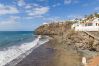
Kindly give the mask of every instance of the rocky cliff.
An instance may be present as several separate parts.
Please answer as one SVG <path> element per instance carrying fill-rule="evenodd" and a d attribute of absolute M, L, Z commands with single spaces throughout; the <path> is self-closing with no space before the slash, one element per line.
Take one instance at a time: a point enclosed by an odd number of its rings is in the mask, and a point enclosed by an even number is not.
<path fill-rule="evenodd" d="M 67 31 L 67 30 L 71 28 L 72 22 L 62 22 L 58 23 L 52 23 L 43 25 L 39 27 L 35 30 L 36 34 L 49 35 L 57 35 L 62 34 L 62 33 Z"/>
<path fill-rule="evenodd" d="M 82 56 L 89 58 L 93 58 L 92 57 L 97 55 L 99 51 L 99 40 L 97 40 L 94 38 L 90 36 L 84 32 L 76 31 L 72 30 L 71 27 L 72 23 L 70 22 L 64 22 L 62 23 L 52 23 L 43 25 L 37 28 L 35 32 L 37 33 L 35 34 L 46 35 L 51 36 L 53 38 L 50 43 L 49 45 L 52 49 L 53 47 L 57 52 L 55 53 L 55 57 L 52 62 L 53 62 L 54 65 L 52 66 L 81 66 L 81 60 Z M 98 33 L 96 32 L 91 32 L 96 35 L 96 33 L 98 37 L 99 35 L 99 31 Z"/>
<path fill-rule="evenodd" d="M 53 37 L 55 38 L 53 39 L 57 39 L 57 41 L 61 42 L 61 45 L 66 45 L 63 47 L 68 46 L 74 46 L 77 50 L 78 48 L 81 49 L 87 49 L 93 51 L 99 51 L 98 46 L 99 48 L 99 41 L 96 40 L 86 34 L 87 33 L 81 32 L 77 32 L 73 30 L 71 30 L 71 28 L 72 22 L 61 22 L 59 23 L 52 23 L 43 25 L 39 27 L 35 30 L 36 34 L 45 35 L 49 35 Z"/>

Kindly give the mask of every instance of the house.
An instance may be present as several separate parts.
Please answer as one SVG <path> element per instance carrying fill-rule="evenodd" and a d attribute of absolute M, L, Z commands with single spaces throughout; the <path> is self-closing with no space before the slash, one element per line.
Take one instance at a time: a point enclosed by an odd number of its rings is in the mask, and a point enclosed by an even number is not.
<path fill-rule="evenodd" d="M 88 20 L 84 22 L 85 21 L 81 22 L 80 22 L 73 24 L 71 28 L 75 30 L 76 31 L 99 31 L 99 18 L 95 18 Z"/>
<path fill-rule="evenodd" d="M 43 25 L 47 25 L 49 23 L 44 22 L 46 23 L 43 23 Z"/>

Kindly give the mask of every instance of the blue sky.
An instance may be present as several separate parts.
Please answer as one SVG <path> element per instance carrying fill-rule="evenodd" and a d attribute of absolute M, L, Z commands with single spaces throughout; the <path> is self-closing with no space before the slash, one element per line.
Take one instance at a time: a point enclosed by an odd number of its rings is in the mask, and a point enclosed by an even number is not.
<path fill-rule="evenodd" d="M 69 19 L 80 18 L 84 17 L 84 16 L 95 12 L 99 12 L 99 0 L 0 0 L 0 31 L 32 31 L 36 28 L 41 25 L 45 22 L 47 22 L 55 20 L 64 20 Z"/>

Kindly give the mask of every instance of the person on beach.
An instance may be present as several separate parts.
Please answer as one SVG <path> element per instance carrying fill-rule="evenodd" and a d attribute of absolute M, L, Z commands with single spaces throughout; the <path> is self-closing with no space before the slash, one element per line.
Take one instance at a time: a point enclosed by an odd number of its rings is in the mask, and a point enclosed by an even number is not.
<path fill-rule="evenodd" d="M 86 57 L 82 57 L 82 63 L 84 66 L 88 66 L 87 65 Z"/>

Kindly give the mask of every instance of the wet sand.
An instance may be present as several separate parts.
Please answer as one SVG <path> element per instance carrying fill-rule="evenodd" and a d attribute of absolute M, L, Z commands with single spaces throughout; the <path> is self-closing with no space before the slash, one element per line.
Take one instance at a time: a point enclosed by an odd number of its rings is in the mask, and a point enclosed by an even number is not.
<path fill-rule="evenodd" d="M 54 55 L 54 49 L 49 47 L 47 47 L 48 43 L 48 41 L 46 44 L 42 45 L 39 47 L 33 50 L 32 53 L 29 54 L 29 55 L 16 65 L 17 66 L 48 66 L 49 65 L 50 66 L 50 63 L 53 61 L 51 61 Z"/>

